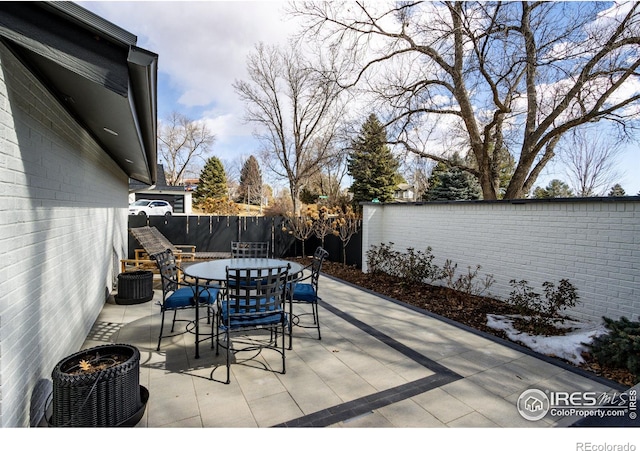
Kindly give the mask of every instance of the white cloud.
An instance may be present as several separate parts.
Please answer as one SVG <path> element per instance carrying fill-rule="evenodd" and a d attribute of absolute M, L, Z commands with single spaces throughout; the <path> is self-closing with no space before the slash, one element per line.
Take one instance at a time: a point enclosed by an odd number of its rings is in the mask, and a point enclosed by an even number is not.
<path fill-rule="evenodd" d="M 112 1 L 105 2 L 89 1 L 78 4 L 139 37 L 137 45 L 159 55 L 159 118 L 163 117 L 174 111 L 183 112 L 194 119 L 206 120 L 217 138 L 213 148 L 214 154 L 224 159 L 232 159 L 255 152 L 261 146 L 252 137 L 253 126 L 243 123 L 244 106 L 231 86 L 236 79 L 246 79 L 246 59 L 259 41 L 271 44 L 282 43 L 297 29 L 295 23 L 282 13 L 286 3 L 282 1 Z M 453 121 L 448 118 L 440 120 L 435 129 L 427 128 L 430 135 L 421 139 L 440 142 L 450 140 Z M 617 94 L 624 96 L 639 89 L 638 85 L 630 83 Z M 601 14 L 601 20 L 610 20 L 613 9 Z M 439 103 L 446 104 L 452 100 L 442 96 L 434 99 Z M 633 194 L 637 191 L 637 181 L 634 176 L 631 182 Z M 438 13 L 438 8 L 429 7 L 429 13 Z M 557 46 L 556 52 L 565 51 Z"/>
<path fill-rule="evenodd" d="M 161 81 L 158 88 L 158 99 L 165 97 L 175 99 L 175 104 L 171 104 L 171 110 L 163 111 L 163 102 L 159 102 L 160 106 L 159 116 L 164 116 L 174 111 L 188 111 L 190 117 L 208 121 L 217 137 L 216 153 L 230 151 L 221 147 L 226 142 L 237 142 L 237 137 L 251 137 L 250 128 L 243 123 L 244 106 L 231 86 L 236 79 L 246 79 L 246 59 L 259 41 L 271 44 L 285 43 L 295 29 L 294 24 L 283 13 L 284 1 L 171 1 L 95 2 L 89 1 L 78 4 L 139 37 L 136 45 L 159 55 L 158 65 Z"/>

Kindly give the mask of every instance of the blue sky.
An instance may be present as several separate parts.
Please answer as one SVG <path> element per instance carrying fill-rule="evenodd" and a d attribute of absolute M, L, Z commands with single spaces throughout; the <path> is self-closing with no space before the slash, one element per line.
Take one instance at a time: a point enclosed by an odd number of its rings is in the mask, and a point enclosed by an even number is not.
<path fill-rule="evenodd" d="M 158 95 L 158 116 L 160 120 L 176 110 L 190 117 L 207 121 L 216 138 L 211 154 L 221 159 L 230 177 L 236 176 L 244 160 L 259 150 L 261 144 L 252 137 L 252 126 L 243 122 L 244 107 L 231 85 L 235 80 L 246 79 L 246 59 L 259 41 L 271 44 L 284 43 L 297 26 L 282 14 L 283 1 L 202 1 L 191 2 L 171 1 L 120 1 L 106 2 L 90 1 L 77 3 L 139 37 L 138 46 L 159 54 Z M 640 193 L 640 145 L 636 144 L 626 148 L 619 160 L 620 182 L 628 194 Z M 549 166 L 536 185 L 544 186 L 553 178 L 567 179 L 564 168 L 558 162 Z M 266 182 L 276 184 L 265 175 Z"/>
<path fill-rule="evenodd" d="M 258 42 L 273 43 L 284 43 L 292 27 L 280 13 L 284 2 L 214 1 L 182 2 L 178 1 L 145 1 L 131 2 L 123 1 L 105 2 L 89 1 L 78 4 L 137 36 L 137 46 L 159 54 L 158 87 L 158 117 L 160 121 L 176 110 L 192 119 L 206 121 L 216 137 L 210 156 L 216 156 L 221 159 L 228 173 L 239 172 L 242 162 L 260 148 L 252 135 L 252 128 L 243 122 L 244 106 L 231 86 L 236 79 L 246 79 L 246 59 Z"/>

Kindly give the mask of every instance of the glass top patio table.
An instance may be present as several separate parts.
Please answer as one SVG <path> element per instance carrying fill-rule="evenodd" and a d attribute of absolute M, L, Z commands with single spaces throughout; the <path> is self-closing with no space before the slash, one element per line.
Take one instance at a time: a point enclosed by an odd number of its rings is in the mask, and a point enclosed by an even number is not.
<path fill-rule="evenodd" d="M 233 258 L 229 259 L 224 259 L 214 260 L 193 264 L 183 269 L 184 275 L 195 279 L 196 286 L 202 282 L 206 284 L 213 282 L 223 284 L 226 282 L 226 269 L 253 269 L 279 267 L 290 265 L 288 280 L 294 282 L 303 276 L 302 272 L 304 268 L 302 264 L 286 260 L 267 258 Z M 199 308 L 195 308 L 195 358 L 199 358 Z"/>
<path fill-rule="evenodd" d="M 222 282 L 226 282 L 226 268 L 235 269 L 254 269 L 285 266 L 290 265 L 289 274 L 289 279 L 296 279 L 304 267 L 302 264 L 287 260 L 268 258 L 233 258 L 229 259 L 224 259 L 214 260 L 193 264 L 183 269 L 185 275 L 196 279 L 202 280 Z"/>

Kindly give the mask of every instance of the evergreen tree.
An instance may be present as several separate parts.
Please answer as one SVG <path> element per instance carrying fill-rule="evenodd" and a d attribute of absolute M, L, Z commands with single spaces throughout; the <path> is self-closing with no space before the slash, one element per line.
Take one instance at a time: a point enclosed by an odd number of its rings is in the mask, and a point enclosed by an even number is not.
<path fill-rule="evenodd" d="M 448 167 L 443 163 L 439 162 L 434 168 L 428 182 L 429 185 L 423 197 L 428 201 L 463 200 L 476 200 L 481 198 L 482 194 L 477 178 L 468 172 L 463 170 L 458 167 Z M 453 162 L 460 161 L 459 155 L 455 154 L 452 159 Z"/>
<path fill-rule="evenodd" d="M 399 163 L 386 144 L 387 140 L 386 132 L 383 125 L 379 122 L 375 114 L 371 114 L 363 125 L 359 136 L 352 142 L 353 150 L 347 157 L 348 171 L 353 180 L 350 190 L 353 194 L 353 201 L 356 206 L 360 202 L 367 202 L 377 198 L 380 202 L 392 201 L 397 182 L 396 180 Z"/>
<path fill-rule="evenodd" d="M 612 186 L 608 194 L 609 197 L 621 196 L 625 196 L 626 195 L 625 191 L 620 184 L 616 183 L 616 184 Z"/>
<path fill-rule="evenodd" d="M 538 199 L 551 198 L 561 198 L 574 197 L 573 191 L 571 189 L 566 183 L 558 179 L 552 179 L 546 188 L 536 187 L 533 194 L 533 197 Z"/>
<path fill-rule="evenodd" d="M 220 160 L 216 157 L 210 157 L 207 161 L 200 175 L 198 185 L 194 193 L 194 199 L 196 203 L 202 202 L 208 198 L 221 198 L 226 197 L 228 193 L 227 188 L 227 183 L 226 174 Z"/>
<path fill-rule="evenodd" d="M 238 202 L 258 205 L 261 203 L 262 189 L 263 184 L 261 170 L 258 161 L 254 156 L 250 156 L 245 162 L 240 174 L 240 184 L 238 190 Z"/>
<path fill-rule="evenodd" d="M 321 194 L 319 194 L 308 187 L 304 187 L 300 192 L 300 194 L 299 198 L 302 203 L 308 205 L 317 203 Z"/>

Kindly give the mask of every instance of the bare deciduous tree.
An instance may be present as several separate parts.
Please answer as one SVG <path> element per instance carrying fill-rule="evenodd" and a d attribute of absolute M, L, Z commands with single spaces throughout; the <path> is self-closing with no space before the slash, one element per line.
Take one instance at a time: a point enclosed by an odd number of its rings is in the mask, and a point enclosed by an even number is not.
<path fill-rule="evenodd" d="M 353 76 L 337 78 L 341 85 L 368 89 L 388 111 L 387 128 L 395 143 L 425 157 L 447 163 L 451 153 L 434 151 L 435 146 L 421 146 L 420 135 L 426 129 L 432 131 L 435 124 L 443 129 L 442 138 L 451 138 L 458 131 L 464 131 L 461 142 L 475 157 L 477 167 L 463 167 L 479 178 L 485 200 L 497 199 L 499 190 L 499 155 L 505 148 L 515 157 L 516 165 L 503 198 L 510 199 L 523 197 L 529 192 L 542 170 L 554 157 L 558 141 L 567 132 L 588 123 L 605 120 L 616 122 L 626 133 L 637 124 L 640 93 L 637 88 L 640 63 L 640 3 L 542 2 L 408 2 L 321 2 L 294 2 L 290 12 L 306 19 L 306 34 L 324 42 L 326 46 L 340 49 L 353 60 Z"/>
<path fill-rule="evenodd" d="M 566 167 L 570 183 L 577 197 L 603 196 L 608 188 L 620 177 L 620 173 L 616 170 L 617 159 L 622 149 L 620 141 L 595 129 L 589 129 L 569 133 L 564 139 L 559 152 L 560 158 Z"/>
<path fill-rule="evenodd" d="M 168 119 L 160 124 L 158 134 L 159 150 L 162 157 L 167 175 L 167 184 L 173 186 L 178 185 L 189 171 L 196 173 L 192 168 L 198 158 L 205 162 L 205 156 L 215 140 L 215 136 L 204 122 L 193 120 L 178 112 L 173 112 Z"/>
<path fill-rule="evenodd" d="M 266 166 L 279 177 L 288 181 L 295 215 L 298 209 L 298 197 L 301 189 L 309 178 L 335 157 L 335 150 L 332 144 L 340 118 L 339 103 L 341 88 L 327 80 L 321 71 L 312 68 L 311 64 L 293 44 L 287 51 L 277 47 L 259 44 L 248 60 L 249 81 L 236 81 L 233 87 L 247 106 L 246 120 L 257 125 L 256 136 L 264 145 L 263 160 Z"/>

